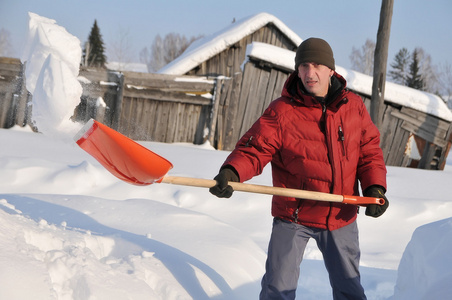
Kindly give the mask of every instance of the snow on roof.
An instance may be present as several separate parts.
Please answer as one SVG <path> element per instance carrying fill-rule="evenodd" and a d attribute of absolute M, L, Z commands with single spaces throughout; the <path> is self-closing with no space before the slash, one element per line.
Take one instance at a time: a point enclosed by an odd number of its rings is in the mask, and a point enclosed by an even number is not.
<path fill-rule="evenodd" d="M 194 42 L 182 55 L 158 71 L 162 74 L 183 75 L 203 62 L 214 56 L 238 41 L 269 23 L 272 23 L 297 45 L 301 43 L 302 39 L 277 18 L 267 13 L 261 13 L 241 20 L 216 33 Z M 389 82 L 386 82 L 385 91 L 385 101 L 411 108 L 437 117 L 452 122 L 452 113 L 444 102 L 436 95 Z M 295 52 L 268 44 L 258 42 L 254 42 L 247 46 L 247 55 L 245 60 L 253 57 L 273 64 L 279 67 L 290 71 L 294 69 L 294 64 Z M 347 81 L 348 88 L 360 93 L 370 96 L 372 93 L 372 77 L 355 71 L 336 66 L 336 71 L 344 77 Z"/>
<path fill-rule="evenodd" d="M 450 122 L 452 121 L 452 113 L 442 99 L 436 95 L 393 83 L 387 81 L 385 87 L 385 101 L 393 103 L 432 115 Z M 259 59 L 270 63 L 281 68 L 289 70 L 294 70 L 294 64 L 295 52 L 264 43 L 254 42 L 247 47 L 247 57 Z M 343 76 L 347 81 L 347 87 L 354 91 L 370 96 L 372 93 L 372 87 L 373 77 L 359 72 L 336 66 L 336 72 Z"/>
<path fill-rule="evenodd" d="M 244 37 L 254 32 L 267 24 L 271 23 L 284 33 L 295 45 L 299 45 L 303 41 L 300 37 L 277 18 L 270 14 L 266 13 L 259 13 L 259 14 L 237 21 L 224 29 L 211 35 L 194 42 L 182 55 L 158 71 L 158 73 L 176 75 L 182 75 L 186 73 L 203 62 L 214 56 L 240 40 Z"/>

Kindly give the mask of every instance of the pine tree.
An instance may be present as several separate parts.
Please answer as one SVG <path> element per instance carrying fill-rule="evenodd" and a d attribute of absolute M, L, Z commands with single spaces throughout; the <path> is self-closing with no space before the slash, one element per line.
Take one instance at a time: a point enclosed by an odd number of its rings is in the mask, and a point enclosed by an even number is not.
<path fill-rule="evenodd" d="M 83 51 L 83 65 L 88 66 L 94 67 L 105 68 L 106 60 L 104 45 L 101 34 L 100 35 L 100 30 L 97 24 L 97 20 L 95 20 L 89 36 L 88 41 L 85 45 L 85 49 Z"/>
<path fill-rule="evenodd" d="M 391 78 L 394 83 L 405 85 L 407 81 L 409 70 L 410 53 L 409 52 L 406 48 L 401 48 L 394 58 L 394 62 L 390 65 L 392 69 L 389 73 L 389 78 Z"/>
<path fill-rule="evenodd" d="M 409 74 L 406 80 L 406 86 L 414 88 L 420 90 L 424 90 L 424 83 L 420 72 L 418 55 L 418 51 L 419 50 L 415 49 L 412 55 L 412 61 L 410 65 L 409 72 Z"/>

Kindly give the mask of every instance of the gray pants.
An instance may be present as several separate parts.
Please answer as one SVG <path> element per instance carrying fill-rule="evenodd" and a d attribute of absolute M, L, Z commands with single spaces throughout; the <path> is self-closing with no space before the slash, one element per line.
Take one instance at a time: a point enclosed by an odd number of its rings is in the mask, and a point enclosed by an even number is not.
<path fill-rule="evenodd" d="M 294 299 L 300 272 L 300 266 L 307 243 L 310 238 L 315 239 L 319 248 L 323 255 L 325 265 L 329 274 L 329 278 L 335 300 L 367 299 L 360 282 L 359 263 L 360 255 L 357 226 L 356 221 L 351 224 L 336 230 L 332 231 L 308 227 L 274 218 L 273 227 L 269 245 L 266 267 L 266 272 L 262 280 L 262 289 L 260 295 L 260 300 L 279 299 Z"/>

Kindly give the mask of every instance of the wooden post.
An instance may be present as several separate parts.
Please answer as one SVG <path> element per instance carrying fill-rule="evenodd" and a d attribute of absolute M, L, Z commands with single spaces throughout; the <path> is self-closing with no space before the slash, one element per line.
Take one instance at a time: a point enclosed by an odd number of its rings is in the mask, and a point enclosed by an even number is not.
<path fill-rule="evenodd" d="M 382 122 L 384 102 L 384 96 L 386 76 L 386 70 L 390 32 L 394 0 L 382 0 L 382 3 L 380 15 L 380 20 L 377 37 L 374 59 L 374 66 L 372 90 L 371 103 L 371 108 L 370 112 L 373 122 L 380 128 Z"/>
<path fill-rule="evenodd" d="M 122 105 L 123 101 L 124 85 L 124 73 L 120 73 L 119 75 L 118 73 L 118 86 L 116 94 L 116 101 L 115 105 L 113 118 L 112 123 L 112 125 L 111 125 L 113 129 L 118 130 L 120 129 L 121 121 Z"/>
<path fill-rule="evenodd" d="M 223 85 L 224 80 L 222 79 L 216 78 L 215 81 L 213 98 L 212 99 L 212 106 L 210 122 L 209 127 L 208 140 L 213 147 L 214 143 L 217 129 L 217 124 L 219 104 L 221 97 L 221 96 Z"/>

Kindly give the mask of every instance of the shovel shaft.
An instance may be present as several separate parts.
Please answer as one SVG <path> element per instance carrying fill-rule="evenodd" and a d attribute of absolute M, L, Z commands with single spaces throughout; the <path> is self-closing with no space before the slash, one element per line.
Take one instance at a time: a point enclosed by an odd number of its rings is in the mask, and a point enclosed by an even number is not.
<path fill-rule="evenodd" d="M 379 198 L 352 196 L 347 196 L 318 192 L 286 188 L 267 186 L 234 182 L 229 182 L 229 185 L 236 191 L 265 194 L 288 197 L 298 198 L 318 201 L 337 202 L 365 206 L 371 204 L 377 204 L 382 205 L 385 200 Z M 215 186 L 216 182 L 215 180 L 194 178 L 173 176 L 166 175 L 161 181 L 162 183 L 209 188 Z"/>

